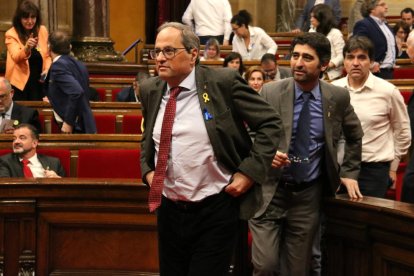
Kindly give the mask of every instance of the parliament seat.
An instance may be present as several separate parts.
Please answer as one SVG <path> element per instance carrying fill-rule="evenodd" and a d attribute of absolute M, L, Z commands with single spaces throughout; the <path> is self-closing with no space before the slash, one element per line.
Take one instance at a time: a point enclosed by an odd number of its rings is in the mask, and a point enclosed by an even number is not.
<path fill-rule="evenodd" d="M 37 150 L 37 153 L 58 158 L 60 161 L 65 171 L 66 175 L 66 176 L 70 176 L 71 160 L 71 153 L 69 149 L 43 149 L 42 150 L 41 148 Z"/>
<path fill-rule="evenodd" d="M 125 134 L 142 134 L 141 128 L 142 116 L 143 115 L 141 115 L 128 114 L 123 116 L 122 125 L 122 133 Z"/>
<path fill-rule="evenodd" d="M 140 149 L 80 149 L 78 153 L 77 170 L 77 177 L 94 178 L 132 178 L 139 179 L 141 178 L 140 157 Z"/>
<path fill-rule="evenodd" d="M 94 114 L 97 129 L 97 133 L 102 134 L 115 134 L 116 132 L 116 115 L 112 114 Z"/>

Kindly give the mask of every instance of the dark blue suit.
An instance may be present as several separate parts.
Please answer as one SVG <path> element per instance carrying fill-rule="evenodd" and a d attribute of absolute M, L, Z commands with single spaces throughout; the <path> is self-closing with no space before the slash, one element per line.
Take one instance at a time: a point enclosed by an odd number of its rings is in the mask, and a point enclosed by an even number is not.
<path fill-rule="evenodd" d="M 402 191 L 401 197 L 401 201 L 406 202 L 414 203 L 414 151 L 413 151 L 409 160 L 409 162 L 404 175 Z M 413 138 L 414 136 L 414 96 L 413 94 L 410 98 L 408 105 L 408 113 L 410 118 L 411 126 L 411 133 Z"/>
<path fill-rule="evenodd" d="M 374 60 L 379 63 L 383 61 L 386 55 L 387 49 L 387 41 L 385 36 L 383 32 L 373 18 L 369 16 L 356 22 L 353 30 L 353 36 L 357 35 L 361 36 L 365 36 L 371 40 L 375 47 L 374 55 L 375 54 Z M 396 49 L 396 53 L 398 52 Z M 388 24 L 387 25 L 389 28 Z"/>
<path fill-rule="evenodd" d="M 315 0 L 308 0 L 304 7 L 303 11 L 302 12 L 299 16 L 295 23 L 296 27 L 300 29 L 305 32 L 308 32 L 310 27 L 310 14 L 312 9 L 315 4 Z M 337 22 L 335 23 L 339 24 L 341 20 L 341 10 L 340 1 L 338 0 L 325 0 L 325 4 L 332 7 L 333 12 L 336 20 Z"/>
<path fill-rule="evenodd" d="M 40 133 L 41 131 L 41 124 L 39 120 L 39 114 L 37 110 L 32 108 L 20 105 L 15 102 L 14 101 L 11 115 L 11 119 L 16 120 L 20 123 L 27 123 L 32 125 L 37 128 Z"/>
<path fill-rule="evenodd" d="M 67 123 L 73 127 L 73 132 L 82 133 L 96 133 L 96 125 L 89 102 L 89 77 L 87 69 L 84 64 L 78 61 L 72 57 L 67 55 L 62 55 L 58 60 L 53 63 L 49 71 L 49 78 L 47 94 L 50 102 L 55 112 Z"/>

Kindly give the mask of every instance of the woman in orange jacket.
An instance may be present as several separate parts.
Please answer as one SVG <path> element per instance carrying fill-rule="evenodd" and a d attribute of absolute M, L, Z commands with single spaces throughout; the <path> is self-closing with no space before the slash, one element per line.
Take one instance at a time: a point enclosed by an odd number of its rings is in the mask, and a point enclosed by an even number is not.
<path fill-rule="evenodd" d="M 41 24 L 41 20 L 39 8 L 35 4 L 30 1 L 24 0 L 17 8 L 13 20 L 13 27 L 6 32 L 5 37 L 5 42 L 7 49 L 6 71 L 5 75 L 12 85 L 14 90 L 14 100 L 42 100 L 43 96 L 42 81 L 42 74 L 44 77 L 50 66 L 51 62 L 47 47 L 48 39 L 48 33 L 46 28 Z"/>

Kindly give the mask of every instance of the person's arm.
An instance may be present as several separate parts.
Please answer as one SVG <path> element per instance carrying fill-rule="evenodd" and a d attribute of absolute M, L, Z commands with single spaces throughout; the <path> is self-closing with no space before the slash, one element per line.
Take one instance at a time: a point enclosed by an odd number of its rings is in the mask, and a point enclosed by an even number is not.
<path fill-rule="evenodd" d="M 336 54 L 330 56 L 336 56 L 333 58 L 331 58 L 330 63 L 331 63 L 335 66 L 329 66 L 334 68 L 339 66 L 343 64 L 344 58 L 343 53 L 343 49 L 345 45 L 342 32 L 337 29 L 334 29 L 330 32 L 332 32 L 331 36 L 332 42 L 332 52 Z"/>
<path fill-rule="evenodd" d="M 392 94 L 391 99 L 391 103 L 390 124 L 393 132 L 394 146 L 394 159 L 391 164 L 390 169 L 391 175 L 394 179 L 398 168 L 400 160 L 407 152 L 410 146 L 411 142 L 411 133 L 410 122 L 406 106 L 403 98 L 399 90 L 395 88 Z"/>
<path fill-rule="evenodd" d="M 231 25 L 232 12 L 231 7 L 228 1 L 227 0 L 222 2 L 224 2 L 223 19 L 224 29 L 224 39 L 223 44 L 224 46 L 228 46 L 229 45 L 229 41 L 232 30 Z"/>
<path fill-rule="evenodd" d="M 5 161 L 0 159 L 0 177 L 12 177 L 9 166 Z"/>
<path fill-rule="evenodd" d="M 262 36 L 261 42 L 267 50 L 267 53 L 271 53 L 271 54 L 275 55 L 278 48 L 277 44 L 276 43 L 268 34 L 263 31 Z"/>
<path fill-rule="evenodd" d="M 8 53 L 9 53 L 12 60 L 16 63 L 21 63 L 19 62 L 26 61 L 30 56 L 32 51 L 26 52 L 25 45 L 22 44 L 19 39 L 17 35 L 14 31 L 10 30 L 5 34 L 5 42 L 7 49 Z"/>
<path fill-rule="evenodd" d="M 194 31 L 194 27 L 193 20 L 194 20 L 193 15 L 192 6 L 192 2 L 190 2 L 187 8 L 182 17 L 182 22 L 187 25 L 193 28 Z"/>

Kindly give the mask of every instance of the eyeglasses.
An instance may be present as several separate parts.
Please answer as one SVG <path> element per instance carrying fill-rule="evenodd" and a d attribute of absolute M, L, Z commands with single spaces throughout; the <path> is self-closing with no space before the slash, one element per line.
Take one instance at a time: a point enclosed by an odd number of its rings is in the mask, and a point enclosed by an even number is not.
<path fill-rule="evenodd" d="M 301 163 L 306 164 L 310 163 L 309 157 L 302 157 L 296 156 L 292 154 L 288 154 L 288 158 L 290 162 L 295 163 Z"/>
<path fill-rule="evenodd" d="M 149 52 L 152 59 L 156 59 L 159 55 L 162 52 L 165 58 L 167 59 L 171 59 L 175 57 L 176 55 L 177 50 L 188 49 L 184 47 L 182 48 L 166 47 L 163 49 L 155 48 L 154 50 L 150 50 Z"/>

